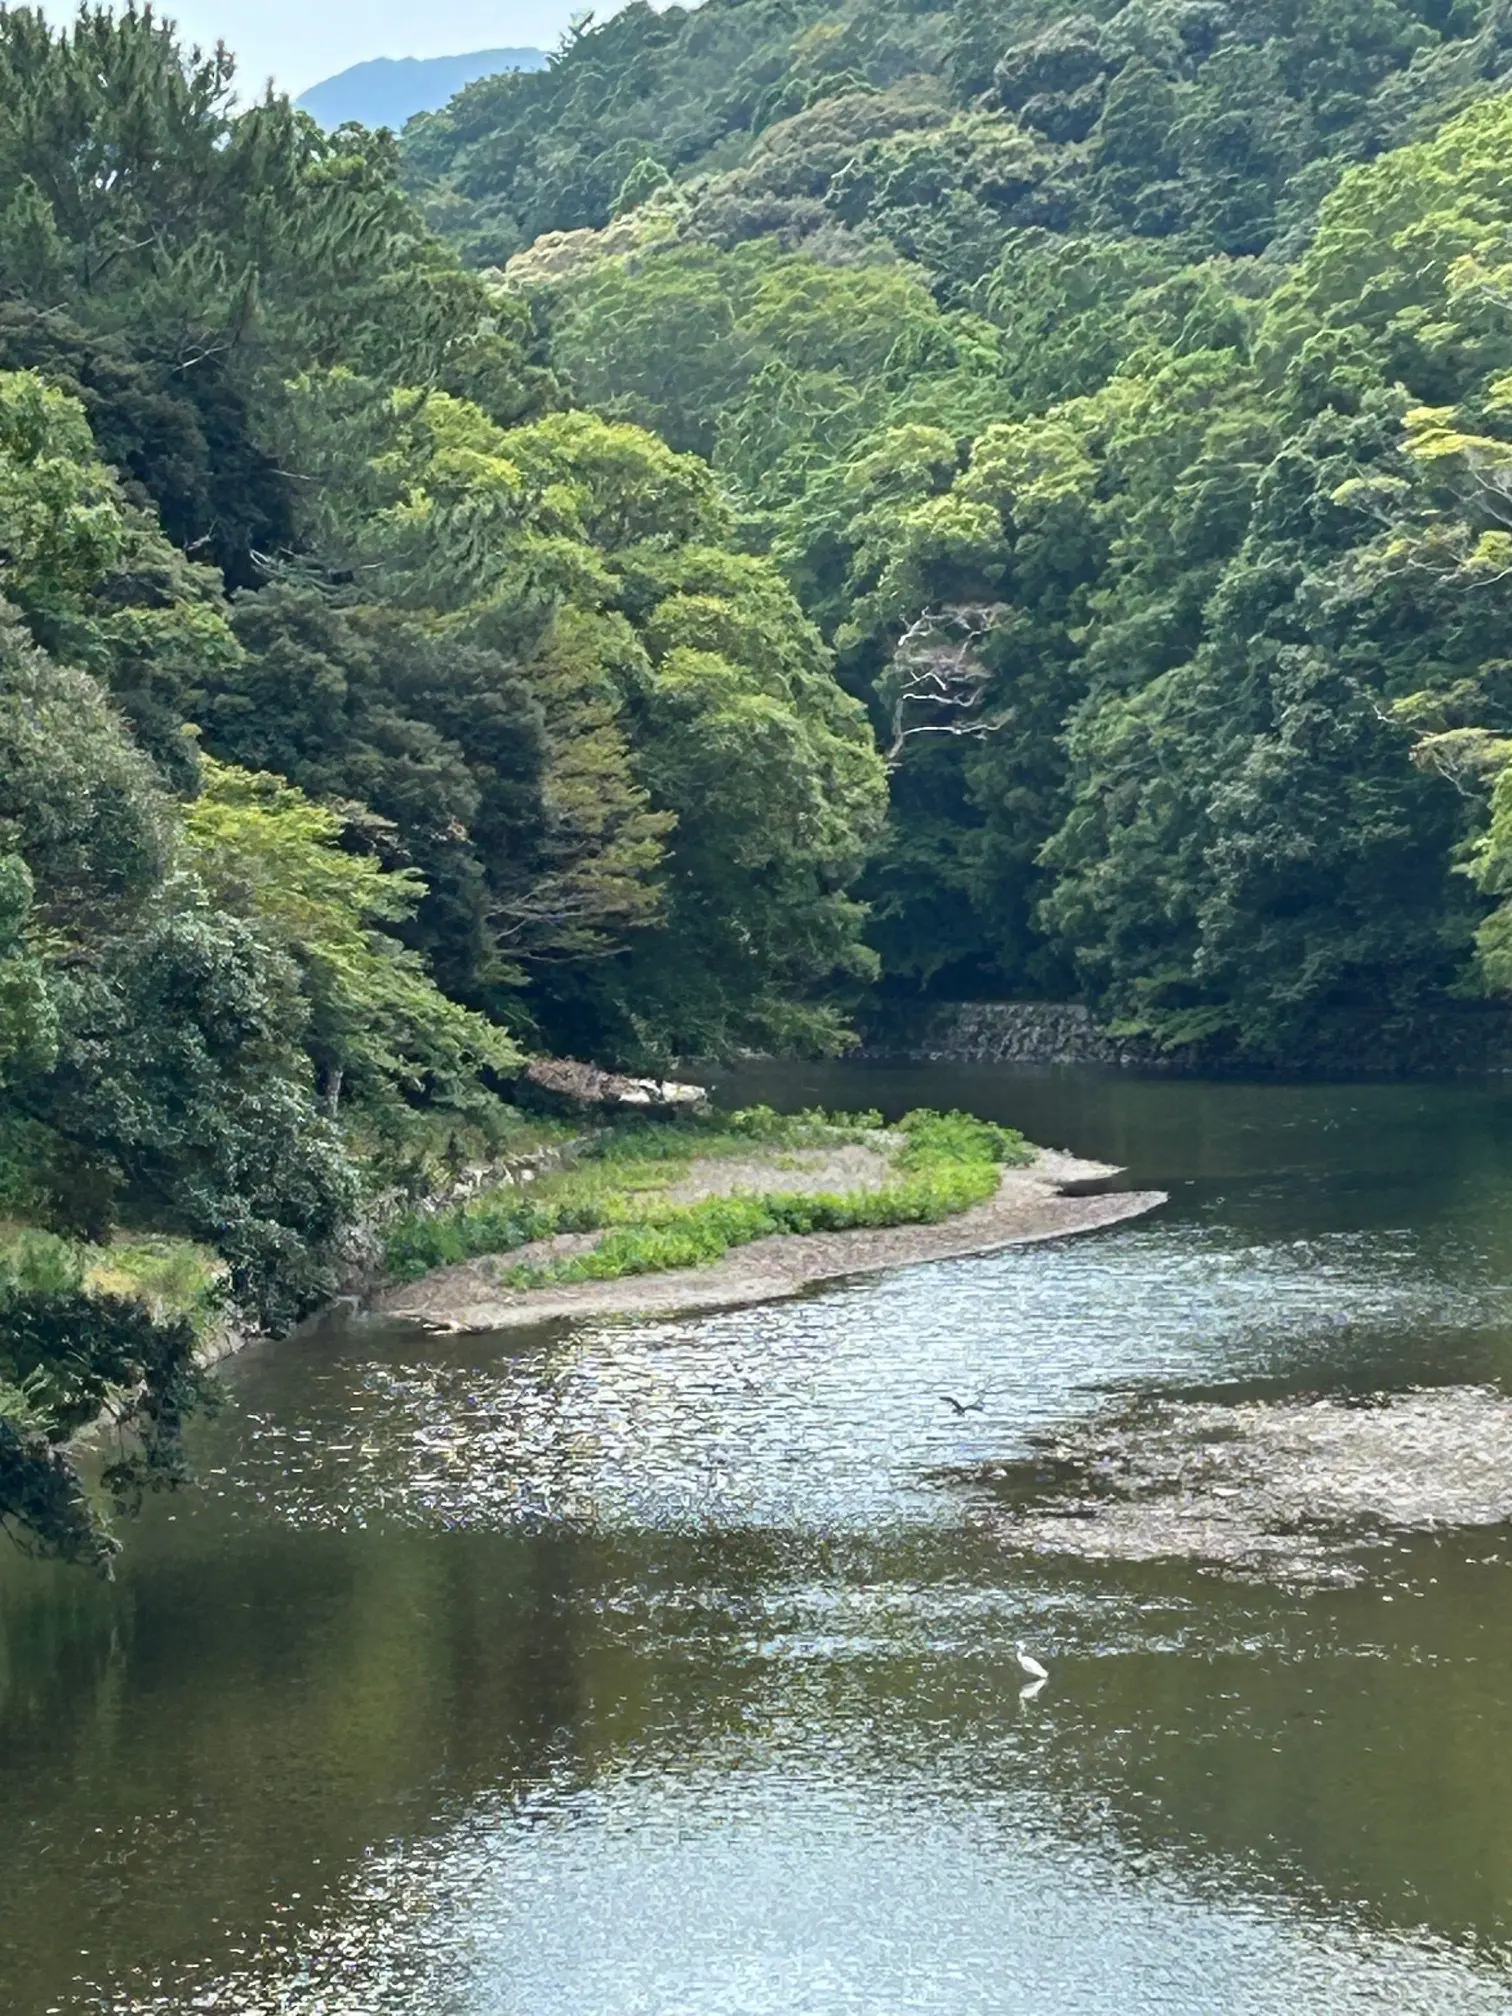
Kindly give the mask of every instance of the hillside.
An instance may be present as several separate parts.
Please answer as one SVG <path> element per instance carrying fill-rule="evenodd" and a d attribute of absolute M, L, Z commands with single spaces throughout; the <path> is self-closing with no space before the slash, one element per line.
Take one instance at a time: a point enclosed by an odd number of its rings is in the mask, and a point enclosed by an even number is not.
<path fill-rule="evenodd" d="M 857 149 L 929 131 L 939 138 L 924 154 L 911 148 L 909 202 L 934 213 L 927 267 L 948 259 L 960 279 L 985 273 L 1005 222 L 1102 229 L 1235 254 L 1255 254 L 1307 221 L 1341 167 L 1416 138 L 1502 83 L 1512 56 L 1512 18 L 1499 0 L 1272 0 L 1258 7 L 1233 0 L 970 0 L 954 7 L 890 0 L 714 0 L 694 10 L 634 5 L 579 36 L 551 69 L 523 78 L 483 78 L 420 124 L 405 142 L 417 176 L 510 223 L 524 237 L 606 223 L 627 175 L 645 160 L 686 185 L 710 183 L 721 215 L 703 217 L 701 236 L 803 238 L 840 199 L 829 183 Z M 920 258 L 895 217 L 884 228 L 903 251 Z M 860 193 L 850 189 L 846 222 L 855 224 Z"/>
<path fill-rule="evenodd" d="M 824 7 L 712 2 L 698 12 L 631 10 L 585 35 L 548 74 L 476 84 L 405 136 L 411 187 L 468 259 L 509 259 L 500 297 L 527 300 L 571 395 L 712 461 L 752 549 L 771 556 L 835 650 L 841 682 L 866 704 L 892 776 L 888 835 L 862 886 L 886 987 L 943 996 L 1069 994 L 1160 1041 L 1295 1063 L 1362 1012 L 1389 1022 L 1512 978 L 1500 898 L 1512 823 L 1503 650 L 1512 216 L 1512 13 L 1502 0 L 1279 0 L 1269 5 L 981 0 L 947 9 L 877 0 Z"/>
<path fill-rule="evenodd" d="M 294 101 L 329 130 L 348 122 L 398 130 L 415 114 L 435 110 L 476 79 L 506 72 L 544 69 L 546 54 L 535 48 L 505 48 L 432 58 L 378 58 L 358 63 L 310 87 Z"/>

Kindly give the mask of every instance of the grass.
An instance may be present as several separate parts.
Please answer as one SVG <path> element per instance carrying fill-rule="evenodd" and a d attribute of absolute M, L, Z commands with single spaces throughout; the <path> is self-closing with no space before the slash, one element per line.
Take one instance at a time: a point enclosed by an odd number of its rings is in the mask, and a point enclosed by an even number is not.
<path fill-rule="evenodd" d="M 437 1267 L 512 1250 L 566 1232 L 604 1234 L 589 1252 L 511 1269 L 502 1277 L 505 1286 L 525 1288 L 709 1265 L 733 1248 L 778 1233 L 799 1235 L 943 1221 L 991 1198 L 1004 1168 L 1029 1162 L 1034 1152 L 1018 1133 L 961 1113 L 914 1112 L 888 1130 L 876 1113 L 781 1115 L 759 1106 L 726 1116 L 621 1122 L 602 1131 L 570 1167 L 543 1179 L 528 1193 L 512 1185 L 452 1210 L 410 1214 L 392 1227 L 386 1250 L 391 1275 L 411 1281 Z M 804 1149 L 831 1149 L 859 1143 L 873 1147 L 892 1161 L 892 1180 L 877 1188 L 822 1195 L 774 1187 L 679 1204 L 664 1195 L 696 1160 L 761 1157 L 778 1177 Z"/>
<path fill-rule="evenodd" d="M 73 1240 L 20 1224 L 0 1224 L 0 1295 L 8 1288 L 53 1294 L 83 1293 L 140 1301 L 155 1318 L 189 1317 L 198 1328 L 205 1329 L 221 1307 L 224 1267 L 213 1252 L 186 1239 L 156 1234 L 121 1234 L 106 1247 Z"/>

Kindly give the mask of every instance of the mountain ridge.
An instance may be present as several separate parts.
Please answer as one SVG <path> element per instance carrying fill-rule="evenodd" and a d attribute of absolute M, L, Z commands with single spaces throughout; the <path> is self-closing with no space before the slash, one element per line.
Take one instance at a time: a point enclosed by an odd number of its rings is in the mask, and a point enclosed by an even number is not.
<path fill-rule="evenodd" d="M 546 52 L 530 47 L 489 49 L 433 58 L 381 57 L 365 60 L 311 86 L 294 101 L 328 130 L 348 122 L 399 129 L 415 114 L 438 109 L 469 84 L 481 78 L 512 70 L 531 71 L 546 67 Z"/>

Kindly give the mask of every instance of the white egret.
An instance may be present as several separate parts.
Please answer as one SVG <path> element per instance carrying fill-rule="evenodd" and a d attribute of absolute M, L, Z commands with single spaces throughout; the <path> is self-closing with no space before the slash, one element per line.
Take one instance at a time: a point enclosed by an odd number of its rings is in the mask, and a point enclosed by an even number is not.
<path fill-rule="evenodd" d="M 1047 1668 L 1026 1651 L 1021 1643 L 1016 1648 L 1017 1661 L 1022 1670 L 1034 1681 L 1042 1682 L 1049 1677 Z"/>

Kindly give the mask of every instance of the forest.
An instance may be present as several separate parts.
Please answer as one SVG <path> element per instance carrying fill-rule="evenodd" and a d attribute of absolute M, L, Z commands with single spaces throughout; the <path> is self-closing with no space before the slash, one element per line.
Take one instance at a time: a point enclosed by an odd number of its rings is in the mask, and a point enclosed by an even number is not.
<path fill-rule="evenodd" d="M 527 302 L 569 395 L 709 460 L 735 511 L 738 539 L 773 560 L 834 653 L 836 679 L 866 707 L 890 773 L 888 823 L 858 886 L 889 991 L 1074 998 L 1161 1043 L 1295 1065 L 1353 1015 L 1398 1019 L 1506 984 L 1505 648 L 1512 170 L 1512 9 L 1426 0 L 972 4 L 947 8 L 858 0 L 843 9 L 759 4 L 627 12 L 579 37 L 545 74 L 481 81 L 404 133 L 405 180 L 435 226 L 506 300 Z"/>
<path fill-rule="evenodd" d="M 279 96 L 240 107 L 230 56 L 189 49 L 151 12 L 0 13 L 0 1224 L 26 1228 L 0 1255 L 0 1511 L 96 1547 L 59 1445 L 127 1383 L 141 1443 L 122 1490 L 173 1472 L 177 1421 L 202 1395 L 186 1328 L 88 1289 L 76 1253 L 131 1231 L 193 1241 L 254 1321 L 286 1326 L 329 1294 L 342 1244 L 379 1195 L 412 1194 L 507 1136 L 523 1058 L 562 1052 L 646 1070 L 745 1050 L 836 1053 L 877 997 L 1079 999 L 1116 1027 L 1241 1064 L 1296 1064 L 1360 1013 L 1401 1021 L 1512 989 L 1512 11 L 1506 0 L 961 0 L 713 0 L 580 22 L 545 70 L 482 79 L 402 133 L 321 128 Z"/>

